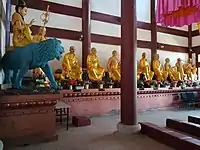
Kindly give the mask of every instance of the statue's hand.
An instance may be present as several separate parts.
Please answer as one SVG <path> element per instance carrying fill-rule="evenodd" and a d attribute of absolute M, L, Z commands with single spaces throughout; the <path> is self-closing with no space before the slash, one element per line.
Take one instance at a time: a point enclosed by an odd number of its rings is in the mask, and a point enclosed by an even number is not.
<path fill-rule="evenodd" d="M 35 21 L 35 19 L 32 19 L 30 23 L 29 24 L 30 28 L 32 26 Z"/>

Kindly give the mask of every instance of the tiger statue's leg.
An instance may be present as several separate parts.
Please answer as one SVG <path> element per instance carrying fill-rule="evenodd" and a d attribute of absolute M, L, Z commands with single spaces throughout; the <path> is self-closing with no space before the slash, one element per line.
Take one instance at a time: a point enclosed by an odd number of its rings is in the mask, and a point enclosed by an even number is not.
<path fill-rule="evenodd" d="M 28 65 L 22 65 L 19 70 L 19 73 L 16 79 L 16 80 L 15 84 L 18 89 L 22 89 L 22 80 L 24 76 L 26 73 L 26 71 L 27 73 L 29 68 Z"/>
<path fill-rule="evenodd" d="M 4 84 L 11 84 L 12 82 L 11 83 L 10 70 L 7 68 L 3 68 L 4 73 L 5 77 L 4 80 Z"/>
<path fill-rule="evenodd" d="M 51 69 L 48 63 L 43 67 L 41 67 L 41 68 L 46 75 L 50 81 L 51 83 L 51 87 L 55 89 L 59 88 L 57 86 L 57 84 L 55 80 Z"/>

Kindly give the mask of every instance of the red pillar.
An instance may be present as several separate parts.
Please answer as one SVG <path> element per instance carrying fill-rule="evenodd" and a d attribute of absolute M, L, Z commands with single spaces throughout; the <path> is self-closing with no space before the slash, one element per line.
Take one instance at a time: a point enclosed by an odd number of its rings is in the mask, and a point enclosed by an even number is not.
<path fill-rule="evenodd" d="M 121 0 L 121 43 L 121 63 L 122 61 L 121 68 L 121 72 L 122 76 L 121 81 L 121 121 L 118 125 L 118 131 L 124 133 L 132 133 L 140 130 L 140 128 L 138 124 L 137 115 L 136 99 L 137 89 L 136 85 L 137 83 L 136 77 L 137 73 L 137 61 L 136 56 L 137 40 L 136 36 L 137 32 L 136 33 L 137 28 L 136 17 L 136 0 Z"/>
<path fill-rule="evenodd" d="M 82 15 L 82 33 L 83 37 L 82 44 L 82 68 L 87 68 L 87 57 L 91 47 L 91 13 L 90 4 L 90 0 L 82 0 L 82 12 L 83 10 Z"/>
<path fill-rule="evenodd" d="M 192 58 L 192 25 L 189 25 L 188 28 L 188 57 L 191 58 Z"/>
<path fill-rule="evenodd" d="M 153 60 L 156 53 L 157 55 L 157 30 L 156 15 L 156 9 L 155 11 L 156 3 L 155 5 L 156 1 L 155 3 L 156 0 L 151 0 L 151 63 Z"/>

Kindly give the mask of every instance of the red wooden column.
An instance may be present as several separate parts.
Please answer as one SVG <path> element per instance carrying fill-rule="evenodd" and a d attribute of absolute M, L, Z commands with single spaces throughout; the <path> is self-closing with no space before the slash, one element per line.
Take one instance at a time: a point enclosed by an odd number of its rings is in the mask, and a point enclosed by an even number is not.
<path fill-rule="evenodd" d="M 137 82 L 136 80 L 137 68 L 136 69 L 137 63 L 136 54 L 137 42 L 136 33 L 137 35 L 136 29 L 137 31 L 136 14 L 136 0 L 121 0 L 121 53 L 121 60 L 122 64 L 121 65 L 121 72 L 122 76 L 121 81 L 121 122 L 117 125 L 119 133 L 131 134 L 139 131 L 140 129 L 140 125 L 138 124 L 137 115 L 136 99 L 137 90 L 136 86 Z"/>
<path fill-rule="evenodd" d="M 156 8 L 155 0 L 151 0 L 151 5 L 150 3 L 151 9 L 151 63 L 153 60 L 156 53 L 157 55 L 157 28 L 156 17 L 156 13 L 155 6 Z"/>
<path fill-rule="evenodd" d="M 192 58 L 192 25 L 189 25 L 188 28 L 188 52 L 189 58 Z"/>
<path fill-rule="evenodd" d="M 82 68 L 87 68 L 87 56 L 90 50 L 91 46 L 91 13 L 90 4 L 90 0 L 82 0 L 82 12 L 83 10 L 82 15 L 82 33 L 83 37 L 82 44 Z"/>

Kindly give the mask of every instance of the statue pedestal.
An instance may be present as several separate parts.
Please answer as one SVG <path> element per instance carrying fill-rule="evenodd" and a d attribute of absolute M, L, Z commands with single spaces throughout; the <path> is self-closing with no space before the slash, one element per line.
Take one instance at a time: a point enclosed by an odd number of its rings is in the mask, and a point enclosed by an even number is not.
<path fill-rule="evenodd" d="M 62 95 L 60 94 L 55 94 L 49 93 L 51 94 L 45 94 L 23 95 L 1 95 L 0 102 L 0 139 L 7 145 L 18 145 L 31 144 L 39 142 L 43 142 L 51 140 L 57 140 L 57 135 L 55 135 L 56 131 L 56 120 L 54 110 L 57 100 L 61 99 Z"/>

